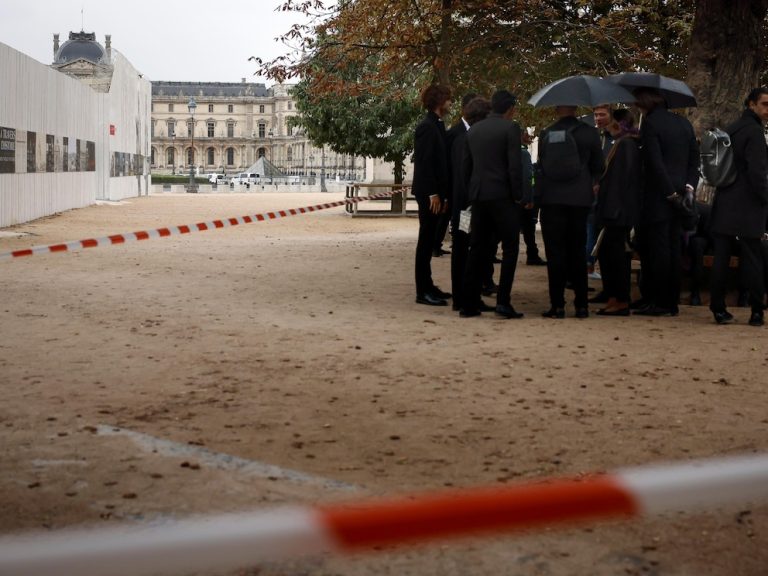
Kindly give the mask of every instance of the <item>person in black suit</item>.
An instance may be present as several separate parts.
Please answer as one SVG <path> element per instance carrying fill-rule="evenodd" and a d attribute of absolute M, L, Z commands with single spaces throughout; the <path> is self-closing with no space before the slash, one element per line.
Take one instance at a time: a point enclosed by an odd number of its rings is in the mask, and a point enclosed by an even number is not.
<path fill-rule="evenodd" d="M 598 311 L 598 315 L 617 316 L 626 316 L 630 315 L 631 253 L 627 251 L 630 231 L 634 225 L 639 214 L 641 174 L 642 163 L 635 118 L 630 110 L 620 109 L 613 112 L 613 121 L 608 127 L 614 142 L 607 156 L 605 170 L 601 178 L 595 211 L 596 225 L 603 230 L 599 250 L 599 254 L 606 306 Z"/>
<path fill-rule="evenodd" d="M 559 119 L 543 131 L 539 140 L 539 171 L 536 178 L 536 189 L 541 209 L 541 224 L 547 260 L 550 308 L 541 315 L 550 318 L 565 318 L 565 300 L 564 293 L 567 279 L 572 282 L 575 294 L 574 304 L 576 318 L 585 318 L 589 316 L 587 297 L 587 263 L 584 257 L 587 239 L 587 218 L 593 203 L 595 191 L 594 185 L 602 173 L 604 164 L 600 138 L 597 129 L 577 120 L 575 106 L 559 106 L 554 110 Z M 575 175 L 568 178 L 548 171 L 548 156 L 552 157 L 555 153 L 555 144 L 567 141 L 569 137 L 575 140 L 578 156 L 575 160 L 577 171 Z"/>
<path fill-rule="evenodd" d="M 451 297 L 450 293 L 442 292 L 433 282 L 431 268 L 432 251 L 440 214 L 447 209 L 448 195 L 450 188 L 450 177 L 448 167 L 448 155 L 445 136 L 445 129 L 442 118 L 449 111 L 451 103 L 451 92 L 449 88 L 437 85 L 429 85 L 421 94 L 422 103 L 427 112 L 425 116 L 416 128 L 413 160 L 414 170 L 412 190 L 418 204 L 419 230 L 415 260 L 416 302 L 420 304 L 439 306 L 447 305 L 446 299 Z"/>
<path fill-rule="evenodd" d="M 523 316 L 511 305 L 511 292 L 515 273 L 520 241 L 519 203 L 531 205 L 532 199 L 523 197 L 521 149 L 521 129 L 512 119 L 517 98 L 507 90 L 499 90 L 493 94 L 491 101 L 492 111 L 487 118 L 475 124 L 467 134 L 462 168 L 472 210 L 469 260 L 465 274 L 463 307 L 460 313 L 461 317 L 471 317 L 481 314 L 476 304 L 480 301 L 482 265 L 500 237 L 503 252 L 495 312 L 503 318 L 519 318 Z"/>
<path fill-rule="evenodd" d="M 699 182 L 699 151 L 693 128 L 688 120 L 667 110 L 665 100 L 659 92 L 652 88 L 639 88 L 634 92 L 638 109 L 645 114 L 641 130 L 641 143 L 643 151 L 645 180 L 642 202 L 641 224 L 644 229 L 643 239 L 645 243 L 640 252 L 646 305 L 634 313 L 642 315 L 653 316 L 678 315 L 682 268 L 682 255 L 681 240 L 683 231 L 680 216 L 671 200 L 679 195 L 684 197 L 684 202 L 694 205 L 694 192 Z"/>
<path fill-rule="evenodd" d="M 768 153 L 763 126 L 768 119 L 768 88 L 755 88 L 745 99 L 745 109 L 740 119 L 725 128 L 731 139 L 731 146 L 737 174 L 736 180 L 728 186 L 717 188 L 713 204 L 711 228 L 714 242 L 714 258 L 710 288 L 711 294 L 710 308 L 718 325 L 733 322 L 733 316 L 727 311 L 725 303 L 725 289 L 732 244 L 737 240 L 740 248 L 739 256 L 743 282 L 749 291 L 751 310 L 749 325 L 764 326 L 764 305 L 765 299 L 764 266 L 761 241 L 764 234 L 768 215 Z"/>
<path fill-rule="evenodd" d="M 459 228 L 460 211 L 467 209 L 469 205 L 469 197 L 462 173 L 462 165 L 466 135 L 470 126 L 487 117 L 491 110 L 491 106 L 488 100 L 470 92 L 462 98 L 462 116 L 459 120 L 447 133 L 447 139 L 450 156 L 449 163 L 451 170 L 452 182 L 451 217 L 451 230 L 453 241 L 453 246 L 451 254 L 451 268 L 453 303 L 453 310 L 459 310 L 463 307 L 463 282 L 469 253 L 470 235 Z M 492 276 L 493 272 L 492 256 L 488 255 L 483 277 Z M 477 304 L 478 309 L 482 311 L 494 310 L 480 300 Z"/>

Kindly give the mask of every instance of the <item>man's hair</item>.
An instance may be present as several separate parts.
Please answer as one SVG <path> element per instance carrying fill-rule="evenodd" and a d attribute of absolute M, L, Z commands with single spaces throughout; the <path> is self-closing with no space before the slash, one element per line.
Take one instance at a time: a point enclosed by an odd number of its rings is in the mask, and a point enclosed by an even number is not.
<path fill-rule="evenodd" d="M 421 100 L 423 107 L 427 110 L 433 110 L 452 98 L 451 90 L 449 87 L 435 84 L 432 84 L 424 89 L 421 94 Z"/>
<path fill-rule="evenodd" d="M 649 112 L 659 107 L 667 108 L 665 99 L 657 89 L 646 87 L 641 87 L 634 90 L 633 94 L 635 96 L 637 105 Z"/>
<path fill-rule="evenodd" d="M 758 87 L 751 90 L 747 96 L 744 101 L 744 106 L 749 107 L 750 103 L 755 103 L 759 100 L 762 95 L 768 94 L 768 88 L 764 87 Z"/>
<path fill-rule="evenodd" d="M 473 92 L 469 92 L 464 95 L 462 99 L 461 104 L 462 110 L 464 110 L 469 103 L 473 100 L 479 96 L 478 94 Z"/>
<path fill-rule="evenodd" d="M 502 90 L 498 90 L 492 95 L 491 102 L 492 111 L 499 114 L 505 114 L 508 110 L 516 105 L 517 101 L 516 96 L 507 90 L 503 89 Z"/>
<path fill-rule="evenodd" d="M 487 117 L 491 110 L 491 103 L 486 98 L 480 97 L 475 97 L 464 107 L 465 113 L 465 119 L 470 126 Z"/>

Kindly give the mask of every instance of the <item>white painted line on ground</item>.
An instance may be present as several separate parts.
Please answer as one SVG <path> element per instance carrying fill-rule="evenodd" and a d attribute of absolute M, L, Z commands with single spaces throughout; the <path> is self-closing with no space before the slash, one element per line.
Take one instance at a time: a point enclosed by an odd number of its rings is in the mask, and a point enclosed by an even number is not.
<path fill-rule="evenodd" d="M 358 486 L 335 480 L 312 475 L 297 471 L 224 453 L 216 452 L 200 446 L 185 444 L 159 438 L 153 436 L 119 427 L 104 425 L 98 425 L 97 434 L 104 436 L 124 436 L 130 439 L 142 449 L 165 456 L 194 458 L 197 463 L 212 468 L 237 471 L 241 473 L 264 478 L 285 480 L 298 484 L 321 486 L 325 488 L 346 491 L 354 491 L 359 490 Z"/>

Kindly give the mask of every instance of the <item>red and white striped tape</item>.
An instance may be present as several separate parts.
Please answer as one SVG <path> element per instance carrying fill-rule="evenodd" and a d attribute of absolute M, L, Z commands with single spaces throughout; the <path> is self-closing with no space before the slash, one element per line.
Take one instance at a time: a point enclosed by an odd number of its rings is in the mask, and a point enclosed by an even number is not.
<path fill-rule="evenodd" d="M 716 507 L 725 504 L 754 502 L 768 499 L 768 454 L 621 470 L 614 473 L 577 479 L 565 479 L 512 486 L 446 492 L 390 501 L 348 503 L 312 508 L 288 508 L 259 513 L 227 515 L 148 526 L 106 527 L 90 531 L 70 531 L 0 539 L 0 575 L 10 576 L 136 575 L 234 568 L 309 554 L 344 552 L 456 536 L 534 529 L 549 525 L 593 521 Z"/>
<path fill-rule="evenodd" d="M 381 199 L 389 197 L 400 190 L 384 192 L 363 197 L 355 197 L 335 202 L 299 208 L 216 220 L 188 225 L 166 227 L 153 230 L 119 234 L 49 245 L 46 245 L 0 253 L 0 260 L 5 260 L 41 254 L 79 251 L 88 248 L 121 244 L 131 242 L 198 232 L 276 219 L 308 213 L 369 200 Z"/>

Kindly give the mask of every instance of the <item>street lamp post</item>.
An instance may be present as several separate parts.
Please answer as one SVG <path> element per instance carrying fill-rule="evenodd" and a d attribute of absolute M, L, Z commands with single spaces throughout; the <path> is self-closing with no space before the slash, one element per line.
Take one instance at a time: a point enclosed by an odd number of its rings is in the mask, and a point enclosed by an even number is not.
<path fill-rule="evenodd" d="M 197 105 L 193 97 L 190 97 L 188 104 L 188 109 L 192 118 L 191 129 L 190 168 L 190 178 L 187 190 L 188 193 L 198 193 L 197 183 L 195 182 L 194 167 L 195 156 L 194 153 L 194 134 L 195 122 L 194 117 Z"/>
<path fill-rule="evenodd" d="M 172 148 L 172 175 L 175 175 L 175 159 L 176 161 L 175 154 L 175 131 L 171 132 Z"/>
<path fill-rule="evenodd" d="M 327 192 L 325 177 L 325 160 L 324 145 L 321 149 L 321 159 L 320 192 Z"/>

